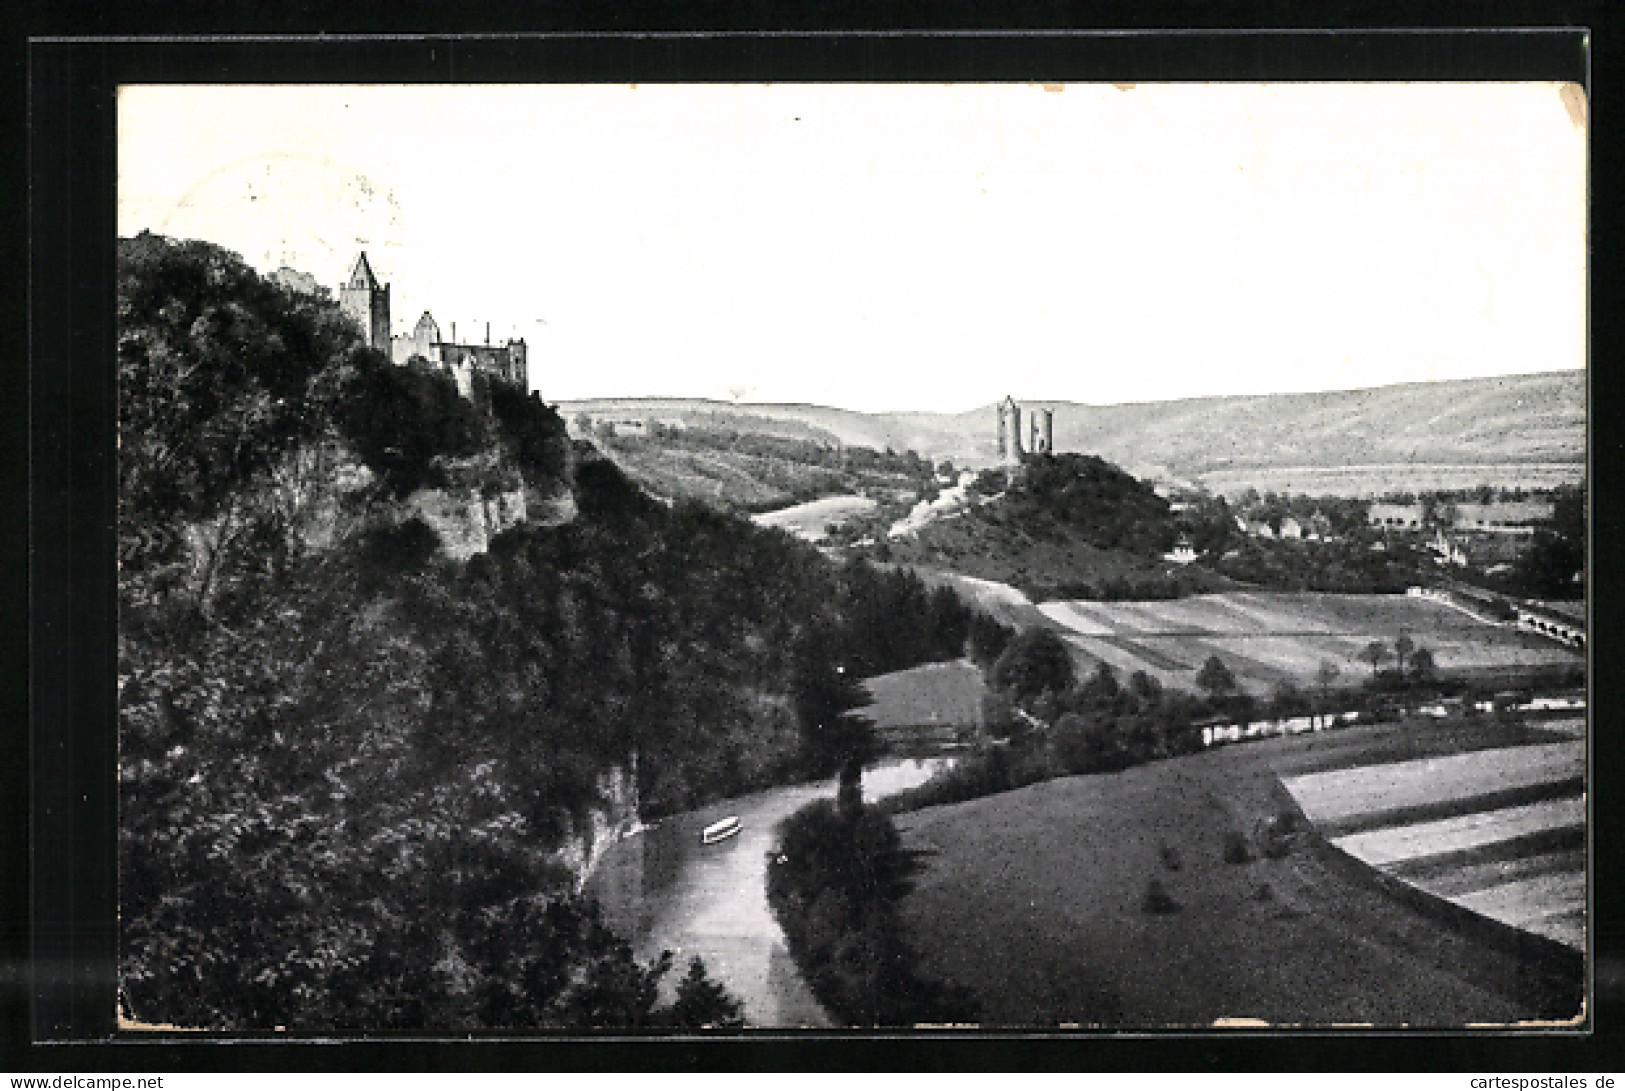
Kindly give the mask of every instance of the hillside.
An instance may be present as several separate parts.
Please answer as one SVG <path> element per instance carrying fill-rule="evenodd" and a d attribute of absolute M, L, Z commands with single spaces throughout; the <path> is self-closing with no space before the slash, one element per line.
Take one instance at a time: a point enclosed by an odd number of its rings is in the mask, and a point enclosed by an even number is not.
<path fill-rule="evenodd" d="M 1053 457 L 1028 458 L 1021 475 L 1003 487 L 1003 491 L 971 505 L 961 514 L 929 523 L 910 533 L 891 536 L 879 551 L 888 561 L 952 570 L 971 577 L 1015 586 L 1035 601 L 1057 597 L 1162 598 L 1231 586 L 1229 582 L 1198 566 L 1183 567 L 1164 560 L 1162 554 L 1173 548 L 1180 528 L 1167 502 L 1148 485 L 1098 457 L 1063 453 Z M 1003 484 L 1002 475 L 986 474 L 983 489 Z"/>
<path fill-rule="evenodd" d="M 973 990 L 989 1026 L 1104 1024 L 1113 1028 L 1208 1026 L 1224 1018 L 1313 1027 L 1340 1022 L 1418 1028 L 1575 1017 L 1585 981 L 1582 959 L 1553 946 L 1524 943 L 1489 921 L 1469 920 L 1434 902 L 1402 898 L 1367 868 L 1352 866 L 1309 830 L 1274 768 L 1314 757 L 1329 748 L 1357 748 L 1363 761 L 1438 754 L 1551 740 L 1511 726 L 1428 728 L 1410 723 L 1277 740 L 1155 762 L 1119 773 L 1065 778 L 899 817 L 905 846 L 926 861 L 901 914 L 926 976 Z"/>
<path fill-rule="evenodd" d="M 825 497 L 863 495 L 875 500 L 907 502 L 932 481 L 932 466 L 916 456 L 884 452 L 861 446 L 840 447 L 833 439 L 785 435 L 775 431 L 751 431 L 748 419 L 699 414 L 678 428 L 651 421 L 642 433 L 616 429 L 612 419 L 588 428 L 579 414 L 573 432 L 587 438 L 645 490 L 666 500 L 695 500 L 723 510 L 743 513 L 772 511 Z M 764 425 L 777 430 L 777 421 Z"/>
<path fill-rule="evenodd" d="M 1140 475 L 1205 482 L 1220 490 L 1249 484 L 1300 491 L 1384 491 L 1390 478 L 1402 487 L 1490 484 L 1551 484 L 1580 477 L 1585 453 L 1586 389 L 1584 373 L 1570 371 L 1320 393 L 1208 398 L 1103 406 L 1025 399 L 1022 404 L 1053 406 L 1056 450 L 1095 453 Z M 853 444 L 914 451 L 934 461 L 948 458 L 960 465 L 989 465 L 995 458 L 996 411 L 992 405 L 957 414 L 911 413 L 868 414 L 810 405 L 628 399 L 561 403 L 560 411 L 640 416 L 679 412 L 720 412 L 759 419 L 762 428 L 780 428 L 793 421 Z M 1366 468 L 1366 473 L 1349 478 L 1348 467 Z"/>
<path fill-rule="evenodd" d="M 392 364 L 336 304 L 264 278 L 223 248 L 144 234 L 118 243 L 119 513 L 119 987 L 124 1018 L 191 1028 L 295 1032 L 678 1025 L 719 1021 L 718 1005 L 657 1005 L 668 962 L 640 963 L 575 890 L 604 844 L 637 823 L 773 784 L 827 774 L 844 755 L 806 709 L 806 692 L 961 654 L 973 615 L 953 596 L 906 574 L 831 563 L 810 545 L 698 504 L 659 504 L 588 444 L 571 442 L 556 411 L 502 380 L 477 377 L 465 398 L 445 371 Z M 711 996 L 703 972 L 683 978 L 693 1000 Z"/>

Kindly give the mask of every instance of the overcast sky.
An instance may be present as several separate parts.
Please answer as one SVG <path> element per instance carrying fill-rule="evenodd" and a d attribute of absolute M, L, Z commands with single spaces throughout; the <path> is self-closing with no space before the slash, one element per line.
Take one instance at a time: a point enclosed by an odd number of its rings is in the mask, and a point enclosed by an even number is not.
<path fill-rule="evenodd" d="M 531 383 L 549 400 L 645 394 L 814 403 L 864 410 L 966 410 L 1006 395 L 1102 404 L 1213 394 L 1302 391 L 1584 367 L 1586 115 L 1576 92 L 1556 84 L 1222 85 L 1071 85 L 881 85 L 129 87 L 120 94 L 119 233 L 147 230 L 222 243 L 265 272 L 286 263 L 335 288 L 361 249 L 391 289 L 394 328 L 405 333 L 425 309 L 463 341 L 521 336 L 529 343 Z"/>

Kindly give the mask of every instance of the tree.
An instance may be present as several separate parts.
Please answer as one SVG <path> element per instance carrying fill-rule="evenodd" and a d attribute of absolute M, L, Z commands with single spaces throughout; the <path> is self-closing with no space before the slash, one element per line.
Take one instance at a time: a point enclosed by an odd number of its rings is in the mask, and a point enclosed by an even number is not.
<path fill-rule="evenodd" d="M 1234 675 L 1222 660 L 1216 654 L 1210 656 L 1198 672 L 1196 678 L 1196 684 L 1214 698 L 1219 698 L 1235 693 L 1239 687 Z"/>
<path fill-rule="evenodd" d="M 1389 655 L 1389 650 L 1383 642 L 1374 640 L 1367 644 L 1358 655 L 1362 660 L 1371 664 L 1373 673 L 1373 679 L 1376 678 L 1379 666 Z"/>
<path fill-rule="evenodd" d="M 1436 666 L 1433 653 L 1425 647 L 1417 647 L 1410 656 L 1412 678 L 1416 682 L 1426 683 L 1432 681 L 1436 674 Z"/>
<path fill-rule="evenodd" d="M 1405 634 L 1401 634 L 1395 642 L 1394 646 L 1400 679 L 1403 680 L 1407 661 L 1416 644 Z"/>
<path fill-rule="evenodd" d="M 688 973 L 677 985 L 675 1001 L 667 1013 L 667 1020 L 673 1026 L 691 1029 L 714 1027 L 738 1028 L 744 1025 L 743 1005 L 727 993 L 724 987 L 710 978 L 701 959 L 696 956 L 690 962 Z"/>
<path fill-rule="evenodd" d="M 1324 725 L 1327 710 L 1329 706 L 1329 688 L 1341 674 L 1340 668 L 1334 663 L 1327 660 L 1321 660 L 1317 669 L 1316 679 L 1320 687 L 1322 700 L 1321 717 Z"/>
<path fill-rule="evenodd" d="M 1276 685 L 1270 704 L 1270 715 L 1277 720 L 1284 720 L 1303 714 L 1309 703 L 1292 679 L 1285 679 Z"/>
<path fill-rule="evenodd" d="M 1052 690 L 1059 691 L 1069 688 L 1074 682 L 1075 672 L 1071 656 L 1064 640 L 1051 629 L 1034 626 L 1023 631 L 1012 640 L 994 664 L 990 681 L 994 688 L 1005 690 L 1017 701 Z"/>
<path fill-rule="evenodd" d="M 843 811 L 861 810 L 861 781 L 863 765 L 880 754 L 880 746 L 872 721 L 854 712 L 869 703 L 869 697 L 856 676 L 837 660 L 833 650 L 833 634 L 815 629 L 804 636 L 796 649 L 790 685 L 791 704 L 802 738 L 804 756 L 810 772 L 823 775 L 837 773 L 840 783 L 838 795 Z"/>

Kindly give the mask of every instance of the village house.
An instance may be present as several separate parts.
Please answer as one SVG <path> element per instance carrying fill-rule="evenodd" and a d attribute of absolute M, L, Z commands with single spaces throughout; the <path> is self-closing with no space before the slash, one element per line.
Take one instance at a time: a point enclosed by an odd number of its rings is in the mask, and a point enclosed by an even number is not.
<path fill-rule="evenodd" d="M 1554 511 L 1554 503 L 1548 500 L 1526 500 L 1522 501 L 1501 501 L 1489 503 L 1459 503 L 1454 505 L 1455 515 L 1453 526 L 1456 530 L 1492 533 L 1532 534 L 1536 525 L 1551 521 Z"/>
<path fill-rule="evenodd" d="M 1423 524 L 1423 508 L 1421 504 L 1372 503 L 1369 507 L 1367 519 L 1369 526 L 1387 529 L 1420 529 Z"/>
<path fill-rule="evenodd" d="M 1172 552 L 1163 554 L 1164 559 L 1176 564 L 1185 565 L 1194 562 L 1198 556 L 1189 540 L 1182 535 Z"/>

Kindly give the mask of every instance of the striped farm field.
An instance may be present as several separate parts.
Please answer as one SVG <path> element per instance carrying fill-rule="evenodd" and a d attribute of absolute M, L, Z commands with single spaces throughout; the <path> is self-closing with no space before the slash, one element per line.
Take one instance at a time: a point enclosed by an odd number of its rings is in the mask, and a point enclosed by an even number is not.
<path fill-rule="evenodd" d="M 1583 742 L 1573 741 L 1468 752 L 1415 761 L 1358 767 L 1295 777 L 1288 786 L 1307 816 L 1319 826 L 1347 820 L 1366 813 L 1394 813 L 1409 808 L 1436 807 L 1453 801 L 1474 799 L 1555 782 L 1562 783 L 1584 775 L 1585 755 Z"/>
<path fill-rule="evenodd" d="M 1583 800 L 1577 797 L 1499 809 L 1412 825 L 1389 827 L 1336 839 L 1335 844 L 1360 859 L 1377 866 L 1408 860 L 1458 853 L 1551 830 L 1583 826 L 1584 817 Z"/>
<path fill-rule="evenodd" d="M 1404 761 L 1359 765 L 1284 777 L 1282 782 L 1314 825 L 1337 849 L 1398 880 L 1478 914 L 1581 950 L 1585 946 L 1585 745 L 1581 739 L 1474 750 Z"/>
<path fill-rule="evenodd" d="M 1247 689 L 1264 694 L 1285 680 L 1311 687 L 1322 662 L 1335 664 L 1345 684 L 1368 677 L 1372 668 L 1359 655 L 1372 640 L 1389 645 L 1402 633 L 1432 654 L 1437 670 L 1446 675 L 1501 675 L 1528 669 L 1580 667 L 1584 656 L 1551 640 L 1510 626 L 1488 623 L 1437 602 L 1412 596 L 1302 593 L 1226 592 L 1166 601 L 1144 602 L 1063 601 L 1040 604 L 1036 610 L 1068 635 L 1088 666 L 1090 660 L 1107 662 L 1120 672 L 1143 670 L 1167 684 L 1190 687 L 1194 670 L 1216 654 Z"/>

